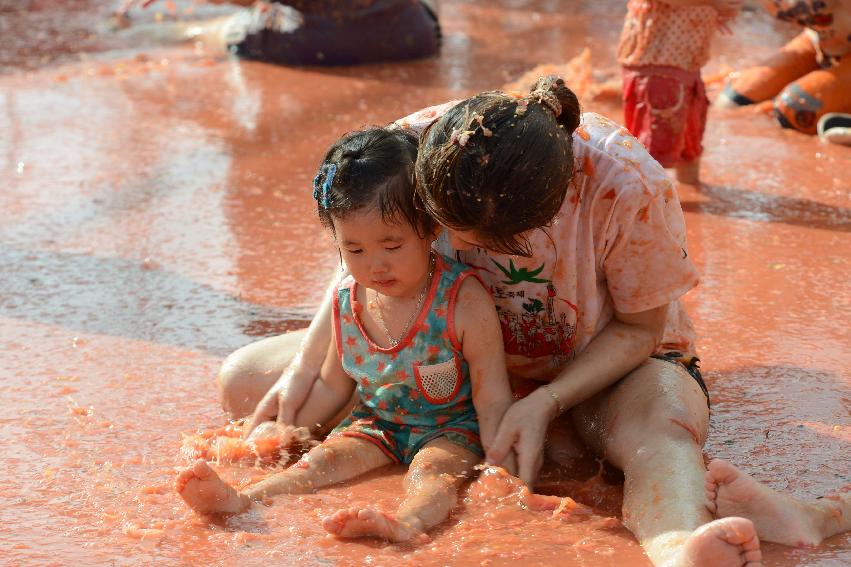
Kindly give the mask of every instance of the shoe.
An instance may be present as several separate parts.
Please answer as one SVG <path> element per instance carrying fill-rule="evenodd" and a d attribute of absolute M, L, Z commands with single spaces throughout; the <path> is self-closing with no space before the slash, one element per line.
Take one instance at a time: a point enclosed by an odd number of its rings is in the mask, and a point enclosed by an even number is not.
<path fill-rule="evenodd" d="M 839 113 L 828 113 L 821 117 L 818 123 L 817 131 L 820 138 L 829 142 L 839 144 L 851 146 L 851 114 Z"/>

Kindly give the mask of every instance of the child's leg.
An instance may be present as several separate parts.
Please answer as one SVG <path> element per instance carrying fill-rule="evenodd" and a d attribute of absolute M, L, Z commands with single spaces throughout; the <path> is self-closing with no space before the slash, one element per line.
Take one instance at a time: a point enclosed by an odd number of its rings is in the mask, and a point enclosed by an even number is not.
<path fill-rule="evenodd" d="M 300 461 L 289 468 L 249 487 L 240 493 L 223 481 L 205 461 L 200 460 L 179 474 L 176 481 L 176 490 L 191 508 L 201 514 L 238 514 L 248 508 L 251 502 L 279 494 L 303 494 L 357 477 L 371 470 L 392 463 L 391 459 L 373 443 L 363 439 L 335 435 L 308 452 Z"/>
<path fill-rule="evenodd" d="M 700 186 L 700 160 L 703 150 L 702 141 L 705 129 L 709 103 L 702 78 L 698 75 L 694 77 L 692 82 L 688 86 L 689 95 L 688 100 L 688 109 L 685 115 L 685 129 L 683 133 L 683 145 L 680 159 L 675 166 L 675 173 L 678 183 Z"/>
<path fill-rule="evenodd" d="M 684 162 L 678 162 L 675 166 L 675 172 L 676 178 L 679 183 L 697 186 L 700 184 L 700 178 L 699 174 L 700 168 L 700 158 L 698 157 L 690 161 Z"/>
<path fill-rule="evenodd" d="M 341 537 L 381 537 L 395 542 L 408 541 L 422 536 L 424 532 L 446 520 L 457 502 L 458 489 L 481 459 L 470 451 L 441 437 L 426 444 L 413 459 L 405 479 L 405 498 L 394 515 L 386 514 L 372 508 L 353 508 L 341 510 L 330 516 L 322 523 L 327 531 Z"/>
<path fill-rule="evenodd" d="M 804 502 L 778 492 L 762 484 L 724 460 L 714 460 L 709 464 L 705 482 L 707 508 L 718 517 L 741 516 L 753 521 L 761 539 L 790 546 L 817 545 L 825 538 L 851 529 L 851 493 L 845 493 L 836 497 L 827 497 L 809 502 Z"/>

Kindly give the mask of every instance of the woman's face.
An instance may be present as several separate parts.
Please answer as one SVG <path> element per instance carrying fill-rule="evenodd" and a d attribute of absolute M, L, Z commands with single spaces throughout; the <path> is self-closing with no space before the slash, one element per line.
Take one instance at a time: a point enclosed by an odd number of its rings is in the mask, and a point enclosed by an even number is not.
<path fill-rule="evenodd" d="M 464 251 L 471 250 L 475 248 L 487 248 L 482 242 L 476 231 L 462 231 L 446 227 L 444 227 L 447 233 L 450 245 L 454 250 Z"/>
<path fill-rule="evenodd" d="M 444 226 L 450 245 L 454 250 L 461 251 L 468 251 L 477 248 L 481 249 L 492 255 L 501 255 L 505 254 L 514 256 L 527 257 L 532 254 L 515 252 L 491 248 L 486 244 L 486 240 L 481 237 L 478 232 L 473 230 L 463 231 Z M 522 233 L 518 238 L 527 238 L 531 233 Z"/>

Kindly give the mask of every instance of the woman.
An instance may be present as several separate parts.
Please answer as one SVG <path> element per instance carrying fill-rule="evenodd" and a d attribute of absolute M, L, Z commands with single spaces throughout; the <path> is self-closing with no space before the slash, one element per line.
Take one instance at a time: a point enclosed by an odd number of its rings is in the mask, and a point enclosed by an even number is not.
<path fill-rule="evenodd" d="M 503 330 L 503 342 L 516 396 L 524 396 L 507 411 L 492 446 L 486 448 L 489 461 L 498 465 L 512 450 L 517 454 L 521 479 L 532 485 L 542 460 L 547 428 L 574 429 L 579 440 L 625 472 L 624 519 L 656 565 L 758 565 L 762 559 L 753 521 L 738 516 L 714 520 L 705 503 L 702 446 L 708 430 L 708 395 L 697 368 L 691 323 L 676 299 L 697 284 L 697 274 L 688 257 L 682 210 L 665 172 L 623 128 L 596 114 L 580 115 L 577 99 L 560 79 L 542 79 L 526 98 L 514 98 L 501 93 L 485 93 L 458 103 L 428 109 L 401 121 L 400 125 L 423 130 L 416 171 L 419 198 L 428 212 L 444 226 L 448 242 L 462 261 L 475 268 L 493 293 Z M 231 355 L 220 376 L 224 407 L 235 414 L 249 414 L 256 400 L 252 424 L 274 418 L 290 424 L 312 387 L 328 343 L 328 303 L 302 335 L 267 339 Z M 732 510 L 751 517 L 772 538 L 783 543 L 799 530 L 776 530 L 792 513 L 777 515 L 773 502 L 780 496 L 761 486 L 755 507 L 771 507 L 770 527 L 758 510 L 740 506 L 757 492 L 748 479 L 730 467 L 716 466 L 707 481 L 707 493 L 719 518 Z M 304 340 L 288 367 L 298 340 Z M 559 452 L 569 451 L 561 438 Z"/>

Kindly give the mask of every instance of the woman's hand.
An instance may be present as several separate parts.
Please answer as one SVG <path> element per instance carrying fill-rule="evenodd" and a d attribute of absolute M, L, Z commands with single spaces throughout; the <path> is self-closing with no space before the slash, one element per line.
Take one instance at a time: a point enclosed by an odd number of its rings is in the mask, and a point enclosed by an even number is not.
<path fill-rule="evenodd" d="M 265 422 L 274 420 L 279 413 L 279 409 L 280 403 L 279 398 L 279 394 L 282 390 L 282 380 L 280 379 L 268 391 L 257 405 L 252 415 L 247 420 L 243 429 L 243 436 L 247 438 L 252 433 L 256 427 Z"/>
<path fill-rule="evenodd" d="M 512 450 L 516 453 L 519 477 L 532 489 L 543 462 L 544 444 L 548 427 L 551 421 L 556 417 L 558 410 L 555 400 L 540 388 L 528 396 L 512 404 L 501 420 L 496 437 L 487 453 L 486 460 L 491 464 L 500 465 L 510 454 Z"/>

